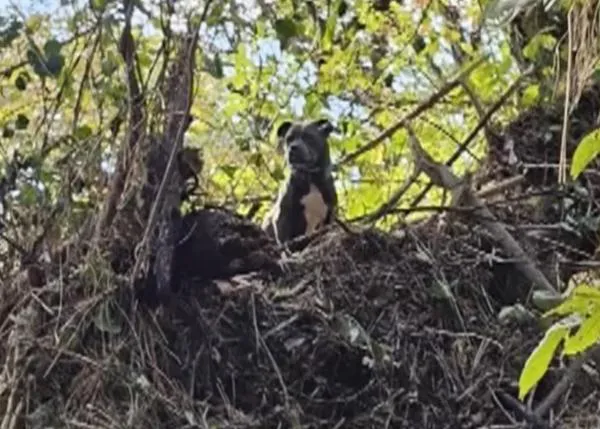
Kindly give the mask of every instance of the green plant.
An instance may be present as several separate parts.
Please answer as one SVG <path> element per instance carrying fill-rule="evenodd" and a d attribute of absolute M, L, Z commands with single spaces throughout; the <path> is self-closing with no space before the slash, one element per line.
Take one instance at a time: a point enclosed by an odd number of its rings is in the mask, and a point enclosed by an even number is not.
<path fill-rule="evenodd" d="M 547 371 L 550 363 L 558 348 L 562 343 L 562 353 L 566 356 L 572 356 L 587 350 L 600 340 L 600 289 L 590 284 L 580 284 L 573 289 L 566 300 L 553 309 L 545 313 L 543 317 L 560 316 L 562 317 L 550 327 L 542 339 L 526 361 L 519 380 L 519 397 L 521 401 L 541 379 Z"/>

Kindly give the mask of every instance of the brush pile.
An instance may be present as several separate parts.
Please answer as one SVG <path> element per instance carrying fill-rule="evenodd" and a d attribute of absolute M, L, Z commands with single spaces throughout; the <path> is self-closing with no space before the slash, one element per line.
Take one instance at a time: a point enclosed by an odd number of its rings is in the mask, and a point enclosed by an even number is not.
<path fill-rule="evenodd" d="M 35 288 L 22 272 L 3 283 L 0 304 L 0 392 L 1 428 L 277 428 L 458 428 L 511 427 L 533 417 L 515 400 L 520 369 L 544 331 L 527 311 L 519 317 L 498 318 L 503 306 L 529 303 L 531 286 L 492 236 L 467 212 L 441 214 L 388 235 L 372 230 L 349 232 L 334 229 L 326 232 L 302 251 L 281 260 L 278 250 L 263 236 L 258 227 L 228 212 L 205 209 L 185 219 L 196 219 L 195 232 L 188 234 L 189 245 L 176 253 L 176 274 L 181 287 L 156 309 L 132 300 L 128 278 L 115 273 L 104 256 L 92 252 L 74 266 L 44 267 L 48 274 L 43 285 Z M 555 170 L 548 165 L 558 162 L 562 116 L 559 107 L 551 106 L 526 112 L 500 134 L 480 177 L 506 178 L 524 172 L 524 182 L 490 201 L 489 208 L 544 272 L 555 271 L 568 278 L 579 260 L 591 259 L 597 243 L 595 235 L 572 229 L 568 234 L 559 228 L 561 210 L 556 204 L 570 201 L 569 215 L 576 221 L 597 212 L 597 163 L 572 190 L 555 191 Z M 553 411 L 562 428 L 598 427 L 598 379 L 587 373 L 572 391 L 554 403 Z M 570 128 L 569 154 L 599 114 L 594 91 L 584 96 Z M 533 405 L 544 399 L 563 375 L 556 363 L 534 392 Z"/>

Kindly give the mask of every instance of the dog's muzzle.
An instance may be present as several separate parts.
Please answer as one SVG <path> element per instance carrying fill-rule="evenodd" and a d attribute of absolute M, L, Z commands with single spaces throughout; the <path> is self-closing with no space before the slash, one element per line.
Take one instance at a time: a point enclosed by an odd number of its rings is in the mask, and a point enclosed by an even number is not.
<path fill-rule="evenodd" d="M 287 155 L 288 160 L 291 165 L 298 166 L 309 166 L 316 161 L 313 153 L 307 148 L 303 142 L 299 141 L 294 141 L 288 146 Z"/>

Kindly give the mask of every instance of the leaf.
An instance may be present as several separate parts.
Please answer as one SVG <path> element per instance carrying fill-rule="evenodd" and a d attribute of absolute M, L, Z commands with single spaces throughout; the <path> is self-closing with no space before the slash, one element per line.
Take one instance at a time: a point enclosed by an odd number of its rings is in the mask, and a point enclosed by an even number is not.
<path fill-rule="evenodd" d="M 528 358 L 521 373 L 519 380 L 519 399 L 522 401 L 529 391 L 539 382 L 546 372 L 557 348 L 560 343 L 568 334 L 569 328 L 558 322 L 550 328 L 545 334 L 543 338 Z"/>
<path fill-rule="evenodd" d="M 586 284 L 580 284 L 574 288 L 572 292 L 571 291 L 572 296 L 576 296 L 589 299 L 596 300 L 600 303 L 600 289 L 596 287 Z"/>
<path fill-rule="evenodd" d="M 107 6 L 108 2 L 107 0 L 90 0 L 90 6 L 92 10 L 95 10 L 100 12 L 105 10 L 106 6 Z"/>
<path fill-rule="evenodd" d="M 61 49 L 62 47 L 61 43 L 57 40 L 53 38 L 45 42 L 43 49 L 45 54 L 47 58 L 60 54 Z"/>
<path fill-rule="evenodd" d="M 92 134 L 92 130 L 89 126 L 85 125 L 82 125 L 77 128 L 74 133 L 74 137 L 79 140 L 84 140 L 91 136 Z"/>
<path fill-rule="evenodd" d="M 224 165 L 220 167 L 225 173 L 228 177 L 232 179 L 237 171 L 238 169 L 238 167 L 233 165 Z"/>
<path fill-rule="evenodd" d="M 575 334 L 567 338 L 564 345 L 564 353 L 567 355 L 573 355 L 584 351 L 596 343 L 600 338 L 600 306 L 598 306 L 592 314 L 585 320 L 583 322 Z"/>
<path fill-rule="evenodd" d="M 51 76 L 57 77 L 60 73 L 64 65 L 65 61 L 64 56 L 60 54 L 51 56 L 47 61 L 46 66 Z"/>
<path fill-rule="evenodd" d="M 583 297 L 571 295 L 571 296 L 559 305 L 552 309 L 546 312 L 543 316 L 546 317 L 560 315 L 562 316 L 576 313 L 583 314 L 587 312 L 588 305 L 589 303 L 587 299 Z"/>
<path fill-rule="evenodd" d="M 23 23 L 22 23 L 15 18 L 12 18 L 9 25 L 2 25 L 5 23 L 0 23 L 3 28 L 0 31 L 0 48 L 4 48 L 9 46 L 14 40 L 18 38 L 20 32 L 23 27 Z"/>
<path fill-rule="evenodd" d="M 30 48 L 26 54 L 27 59 L 29 63 L 32 67 L 34 71 L 38 76 L 43 77 L 47 76 L 47 71 L 44 63 L 40 53 L 36 49 Z"/>
<path fill-rule="evenodd" d="M 218 24 L 223 21 L 223 14 L 226 4 L 227 3 L 222 1 L 216 3 L 214 7 L 211 8 L 211 12 L 207 18 L 206 21 L 207 26 L 213 26 Z"/>
<path fill-rule="evenodd" d="M 335 0 L 330 10 L 330 13 L 327 19 L 325 27 L 325 31 L 323 36 L 322 45 L 324 51 L 329 51 L 333 44 L 333 40 L 337 23 L 339 8 L 340 10 L 341 0 Z"/>
<path fill-rule="evenodd" d="M 288 18 L 280 19 L 275 21 L 274 28 L 278 38 L 281 44 L 281 48 L 284 49 L 287 47 L 289 42 L 297 33 L 296 23 L 292 19 Z"/>
<path fill-rule="evenodd" d="M 18 114 L 16 119 L 15 121 L 15 125 L 16 129 L 21 130 L 22 130 L 26 129 L 29 124 L 29 119 L 26 115 L 22 114 Z"/>
<path fill-rule="evenodd" d="M 274 169 L 273 173 L 272 174 L 274 179 L 279 182 L 285 179 L 285 174 L 283 168 L 279 165 L 277 165 Z"/>
<path fill-rule="evenodd" d="M 557 41 L 555 37 L 549 34 L 539 33 L 534 36 L 525 47 L 523 50 L 524 57 L 530 60 L 534 60 L 539 57 L 544 50 L 548 51 L 552 51 Z"/>
<path fill-rule="evenodd" d="M 55 39 L 49 39 L 44 45 L 43 49 L 44 53 L 43 54 L 34 46 L 29 48 L 26 55 L 28 61 L 38 76 L 43 77 L 51 76 L 56 77 L 60 74 L 65 62 L 64 56 L 60 52 L 63 46 Z"/>
<path fill-rule="evenodd" d="M 539 99 L 540 93 L 540 84 L 534 84 L 527 87 L 524 91 L 522 97 L 522 102 L 524 105 L 524 107 L 529 107 L 536 103 Z"/>
<path fill-rule="evenodd" d="M 580 142 L 574 152 L 571 167 L 571 176 L 575 181 L 581 173 L 591 161 L 595 159 L 600 152 L 600 129 L 596 129 L 585 136 Z"/>

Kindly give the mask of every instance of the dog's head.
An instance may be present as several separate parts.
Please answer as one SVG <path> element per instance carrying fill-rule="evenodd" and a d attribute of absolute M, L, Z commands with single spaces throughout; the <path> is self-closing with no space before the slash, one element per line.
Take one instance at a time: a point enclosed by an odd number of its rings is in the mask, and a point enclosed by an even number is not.
<path fill-rule="evenodd" d="M 335 129 L 329 121 L 324 119 L 320 119 L 312 122 L 304 123 L 295 123 L 288 121 L 282 123 L 277 130 L 278 147 L 280 151 L 284 151 L 287 164 L 294 171 L 308 171 L 306 172 L 328 171 L 331 165 L 328 141 L 328 137 Z"/>

